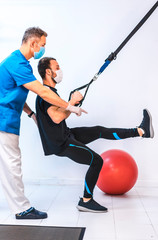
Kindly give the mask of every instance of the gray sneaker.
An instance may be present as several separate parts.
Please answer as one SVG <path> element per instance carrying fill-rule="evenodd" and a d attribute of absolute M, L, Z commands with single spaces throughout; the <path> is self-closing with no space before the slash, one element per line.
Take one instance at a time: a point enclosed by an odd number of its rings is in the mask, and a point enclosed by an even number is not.
<path fill-rule="evenodd" d="M 139 127 L 139 128 L 143 129 L 145 133 L 144 133 L 142 137 L 147 138 L 153 138 L 154 136 L 154 130 L 152 124 L 152 118 L 150 112 L 146 109 L 144 109 L 143 112 L 143 119 Z"/>
<path fill-rule="evenodd" d="M 106 212 L 109 210 L 106 207 L 102 206 L 99 204 L 92 198 L 87 202 L 85 202 L 84 203 L 83 198 L 80 198 L 79 202 L 77 206 L 77 208 L 79 211 L 90 212 L 98 213 Z"/>

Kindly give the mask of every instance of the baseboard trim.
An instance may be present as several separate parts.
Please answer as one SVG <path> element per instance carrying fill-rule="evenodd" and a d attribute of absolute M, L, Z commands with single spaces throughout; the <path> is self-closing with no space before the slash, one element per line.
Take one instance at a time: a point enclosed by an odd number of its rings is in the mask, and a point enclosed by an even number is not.
<path fill-rule="evenodd" d="M 24 179 L 24 183 L 28 184 L 43 185 L 80 185 L 84 184 L 84 180 L 82 179 L 67 179 L 69 178 L 65 179 L 52 178 L 50 179 Z M 158 180 L 138 180 L 135 185 L 135 187 L 158 187 Z"/>

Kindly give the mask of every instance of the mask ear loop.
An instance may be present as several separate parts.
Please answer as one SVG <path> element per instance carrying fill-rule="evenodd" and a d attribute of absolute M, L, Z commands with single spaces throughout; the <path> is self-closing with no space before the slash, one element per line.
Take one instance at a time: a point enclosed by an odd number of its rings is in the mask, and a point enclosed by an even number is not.
<path fill-rule="evenodd" d="M 55 83 L 56 85 L 57 83 L 54 78 L 55 77 L 51 76 L 51 78 Z M 50 68 L 48 69 L 50 69 L 52 74 L 54 73 L 52 69 Z"/>

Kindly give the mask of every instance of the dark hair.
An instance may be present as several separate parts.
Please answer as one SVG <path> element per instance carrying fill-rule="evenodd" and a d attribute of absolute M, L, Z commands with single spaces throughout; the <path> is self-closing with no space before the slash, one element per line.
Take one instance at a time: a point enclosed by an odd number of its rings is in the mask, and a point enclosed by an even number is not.
<path fill-rule="evenodd" d="M 31 27 L 27 29 L 26 30 L 24 34 L 22 39 L 22 43 L 26 43 L 27 42 L 29 38 L 36 37 L 41 38 L 41 36 L 45 35 L 43 36 L 47 37 L 47 33 L 38 27 Z"/>
<path fill-rule="evenodd" d="M 45 77 L 46 71 L 46 69 L 50 69 L 50 62 L 51 60 L 55 60 L 56 62 L 56 59 L 51 57 L 45 57 L 41 59 L 40 60 L 38 64 L 38 71 L 42 79 L 46 78 Z"/>

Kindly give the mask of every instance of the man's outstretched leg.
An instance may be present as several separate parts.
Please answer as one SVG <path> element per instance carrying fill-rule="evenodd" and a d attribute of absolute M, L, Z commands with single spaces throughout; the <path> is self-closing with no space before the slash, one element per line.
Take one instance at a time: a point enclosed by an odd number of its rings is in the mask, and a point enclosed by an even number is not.
<path fill-rule="evenodd" d="M 101 138 L 113 140 L 119 140 L 134 137 L 138 137 L 140 136 L 146 138 L 153 138 L 154 136 L 154 132 L 152 124 L 152 119 L 150 114 L 148 110 L 144 108 L 143 113 L 143 119 L 141 123 L 138 127 L 134 128 L 127 129 L 119 128 L 107 128 L 100 126 L 88 127 L 84 127 L 72 128 L 71 131 L 73 134 L 76 140 L 77 140 L 85 144 L 87 144 L 97 139 Z"/>

